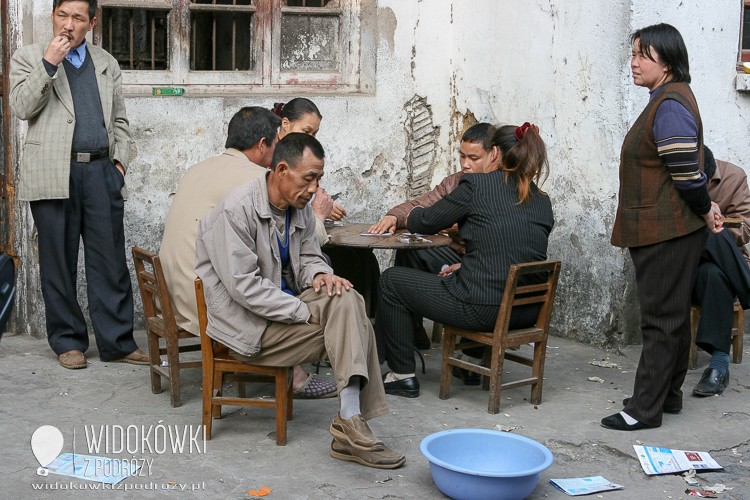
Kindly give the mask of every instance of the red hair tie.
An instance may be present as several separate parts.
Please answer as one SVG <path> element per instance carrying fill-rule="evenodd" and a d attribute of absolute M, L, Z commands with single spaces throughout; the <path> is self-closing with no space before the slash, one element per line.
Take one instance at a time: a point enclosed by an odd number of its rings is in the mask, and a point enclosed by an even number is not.
<path fill-rule="evenodd" d="M 528 130 L 533 127 L 533 129 L 539 134 L 539 128 L 535 125 L 528 123 L 530 122 L 526 122 L 521 126 L 516 128 L 514 132 L 516 139 L 520 142 Z"/>
<path fill-rule="evenodd" d="M 273 111 L 277 116 L 281 116 L 282 110 L 283 106 L 284 108 L 285 103 L 275 103 Z"/>

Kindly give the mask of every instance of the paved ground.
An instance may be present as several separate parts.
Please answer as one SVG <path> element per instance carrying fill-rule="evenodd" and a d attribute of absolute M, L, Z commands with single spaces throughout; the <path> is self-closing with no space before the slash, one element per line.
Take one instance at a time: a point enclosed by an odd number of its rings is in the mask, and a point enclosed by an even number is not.
<path fill-rule="evenodd" d="M 119 425 L 156 426 L 197 426 L 201 424 L 200 373 L 196 369 L 183 372 L 183 407 L 171 408 L 168 392 L 152 395 L 146 367 L 100 362 L 94 349 L 87 353 L 91 363 L 86 370 L 69 371 L 61 368 L 45 342 L 24 336 L 3 338 L 0 344 L 0 435 L 3 441 L 0 468 L 0 497 L 9 499 L 64 498 L 194 498 L 245 499 L 249 490 L 271 489 L 268 499 L 421 499 L 444 498 L 431 479 L 427 460 L 419 452 L 419 442 L 430 433 L 453 428 L 518 427 L 512 432 L 541 441 L 556 457 L 530 498 L 568 498 L 549 484 L 550 478 L 602 475 L 625 486 L 624 490 L 605 493 L 601 497 L 614 499 L 688 499 L 685 480 L 678 476 L 646 477 L 636 459 L 632 446 L 639 443 L 689 450 L 710 451 L 725 471 L 699 474 L 702 485 L 722 483 L 735 489 L 718 496 L 725 499 L 750 499 L 750 358 L 746 353 L 744 365 L 731 365 L 731 384 L 723 396 L 703 399 L 686 396 L 682 414 L 665 416 L 662 428 L 629 432 L 607 431 L 597 423 L 604 416 L 621 409 L 620 401 L 630 393 L 640 348 L 614 353 L 551 337 L 542 404 L 535 407 L 523 399 L 529 397 L 529 387 L 504 391 L 500 415 L 487 414 L 487 393 L 454 380 L 452 397 L 445 401 L 438 399 L 440 351 L 429 351 L 426 375 L 420 375 L 422 396 L 412 400 L 388 396 L 391 413 L 370 422 L 373 429 L 389 446 L 408 455 L 405 467 L 389 472 L 330 459 L 328 426 L 337 410 L 337 400 L 295 401 L 295 419 L 289 423 L 287 446 L 275 446 L 273 411 L 226 407 L 203 453 L 142 452 L 94 453 L 116 458 L 151 460 L 142 477 L 127 478 L 119 486 L 142 490 L 134 491 L 60 491 L 65 487 L 99 484 L 53 476 L 36 476 L 37 464 L 30 448 L 30 436 L 40 425 L 54 425 L 64 433 L 63 451 L 71 452 L 74 428 L 77 453 L 87 453 L 85 428 Z M 698 370 L 689 372 L 685 385 L 689 394 L 710 358 L 702 352 Z M 507 380 L 524 376 L 526 368 L 509 362 Z M 592 366 L 589 361 L 606 359 L 618 363 L 622 369 Z M 586 380 L 592 375 L 604 379 L 603 384 Z M 137 337 L 139 345 L 146 346 L 142 331 Z M 180 492 L 162 490 L 166 487 L 188 489 Z"/>

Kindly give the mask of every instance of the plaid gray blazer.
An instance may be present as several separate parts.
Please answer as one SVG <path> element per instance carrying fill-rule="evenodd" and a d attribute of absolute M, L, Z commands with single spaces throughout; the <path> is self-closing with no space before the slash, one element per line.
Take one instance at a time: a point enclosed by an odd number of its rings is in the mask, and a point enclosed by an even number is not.
<path fill-rule="evenodd" d="M 72 97 L 64 67 L 60 64 L 54 77 L 49 76 L 42 62 L 48 43 L 37 43 L 19 48 L 13 55 L 10 68 L 10 107 L 19 119 L 28 120 L 28 130 L 22 156 L 16 192 L 19 200 L 63 199 L 69 197 L 69 178 L 72 138 L 75 125 L 75 115 Z M 91 44 L 87 44 L 87 53 L 94 63 L 99 93 L 109 140 L 109 155 L 113 162 L 119 162 L 127 170 L 130 151 L 130 131 L 122 92 L 120 68 L 116 60 L 104 50 Z"/>

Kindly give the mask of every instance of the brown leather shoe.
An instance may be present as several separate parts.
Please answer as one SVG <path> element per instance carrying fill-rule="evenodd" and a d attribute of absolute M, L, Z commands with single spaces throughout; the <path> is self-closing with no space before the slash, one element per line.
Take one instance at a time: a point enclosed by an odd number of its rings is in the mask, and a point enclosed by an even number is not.
<path fill-rule="evenodd" d="M 383 469 L 392 469 L 397 468 L 405 463 L 405 456 L 386 447 L 381 450 L 369 451 L 360 450 L 336 438 L 333 438 L 330 449 L 330 455 L 334 458 L 342 460 L 356 462 L 366 466 Z"/>
<path fill-rule="evenodd" d="M 330 427 L 330 433 L 335 437 L 349 444 L 355 448 L 366 451 L 377 451 L 385 449 L 383 442 L 376 437 L 369 428 L 366 422 L 360 414 L 354 416 L 348 420 L 342 420 L 339 412 L 333 421 Z"/>
<path fill-rule="evenodd" d="M 71 369 L 82 369 L 87 367 L 87 363 L 84 356 L 83 352 L 79 350 L 72 350 L 59 355 L 58 358 L 60 363 L 64 368 Z"/>
<path fill-rule="evenodd" d="M 109 361 L 112 362 L 122 362 L 137 365 L 149 365 L 150 361 L 148 355 L 141 350 L 142 349 L 138 349 L 130 354 L 122 358 Z"/>

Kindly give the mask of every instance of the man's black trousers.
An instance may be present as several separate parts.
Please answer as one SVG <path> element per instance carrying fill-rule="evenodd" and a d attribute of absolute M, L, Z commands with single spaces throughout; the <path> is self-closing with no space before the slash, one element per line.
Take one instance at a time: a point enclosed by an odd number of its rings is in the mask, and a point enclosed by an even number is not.
<path fill-rule="evenodd" d="M 76 286 L 79 239 L 83 239 L 89 310 L 100 358 L 105 361 L 121 358 L 135 351 L 137 346 L 133 338 L 133 299 L 130 277 L 126 261 L 123 218 L 125 204 L 120 192 L 124 184 L 124 177 L 107 157 L 87 163 L 71 161 L 70 198 L 33 201 L 30 205 L 35 224 L 37 228 L 41 286 L 45 304 L 48 342 L 57 355 L 73 350 L 85 351 L 89 344 L 85 319 L 77 300 Z"/>
<path fill-rule="evenodd" d="M 744 310 L 750 307 L 750 269 L 744 257 L 737 246 L 730 232 L 726 229 L 719 234 L 709 233 L 700 260 L 694 295 L 701 307 L 701 314 L 696 337 L 696 344 L 711 354 L 715 348 L 729 354 L 731 343 L 731 332 L 734 321 L 734 301 L 737 296 Z"/>

